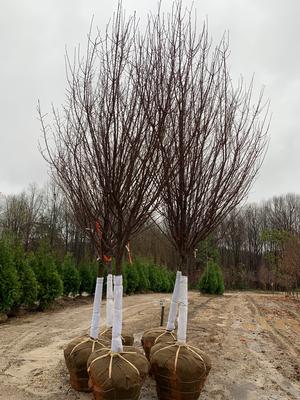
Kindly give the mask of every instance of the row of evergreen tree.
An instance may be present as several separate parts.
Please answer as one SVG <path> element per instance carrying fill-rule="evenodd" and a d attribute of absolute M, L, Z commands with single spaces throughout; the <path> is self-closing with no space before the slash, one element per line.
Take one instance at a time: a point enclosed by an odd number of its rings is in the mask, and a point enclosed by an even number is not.
<path fill-rule="evenodd" d="M 93 294 L 94 292 L 98 267 L 96 262 L 84 261 L 77 266 L 71 254 L 67 253 L 63 259 L 52 253 L 45 244 L 41 244 L 36 252 L 25 253 L 23 246 L 3 236 L 0 241 L 0 312 L 9 313 L 14 312 L 21 307 L 30 308 L 37 308 L 44 311 L 55 299 L 63 295 Z M 140 293 L 149 291 L 158 292 L 171 292 L 175 281 L 175 273 L 160 265 L 137 258 L 132 265 L 125 264 L 123 269 L 124 291 L 127 294 Z"/>

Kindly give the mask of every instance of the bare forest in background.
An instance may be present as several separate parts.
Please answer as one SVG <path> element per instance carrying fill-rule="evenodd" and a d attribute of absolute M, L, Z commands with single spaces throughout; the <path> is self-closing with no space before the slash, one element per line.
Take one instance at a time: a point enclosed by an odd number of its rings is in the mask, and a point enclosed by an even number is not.
<path fill-rule="evenodd" d="M 216 258 L 220 263 L 224 276 L 226 289 L 247 289 L 280 290 L 290 292 L 298 291 L 300 283 L 300 196 L 295 194 L 286 194 L 258 204 L 249 204 L 233 211 L 219 227 L 208 239 L 199 243 L 194 253 L 193 265 L 190 274 L 190 279 L 192 284 L 197 282 L 209 259 Z M 63 258 L 66 253 L 72 253 L 78 265 L 83 260 L 95 259 L 96 251 L 89 240 L 76 225 L 67 204 L 60 191 L 53 184 L 42 191 L 33 184 L 28 190 L 16 195 L 3 196 L 0 206 L 0 236 L 9 235 L 22 242 L 26 252 L 36 250 L 42 242 L 46 242 L 57 256 Z M 178 257 L 167 239 L 155 223 L 150 223 L 130 242 L 132 257 L 143 257 L 165 265 L 175 271 L 178 265 Z"/>

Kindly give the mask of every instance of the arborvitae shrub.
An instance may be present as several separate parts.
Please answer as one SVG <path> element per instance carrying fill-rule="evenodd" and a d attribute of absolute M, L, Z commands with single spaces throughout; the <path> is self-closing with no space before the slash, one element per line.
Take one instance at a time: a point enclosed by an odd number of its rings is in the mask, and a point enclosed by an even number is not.
<path fill-rule="evenodd" d="M 132 294 L 136 292 L 139 284 L 139 276 L 136 265 L 134 263 L 132 264 L 128 264 L 124 265 L 122 270 L 123 274 L 123 276 L 126 275 L 126 279 L 127 283 L 126 288 L 126 293 L 128 294 Z"/>
<path fill-rule="evenodd" d="M 199 289 L 201 293 L 215 294 L 216 289 L 217 291 L 218 283 L 217 277 L 214 266 L 214 262 L 210 261 L 209 261 L 200 279 L 199 285 Z"/>
<path fill-rule="evenodd" d="M 148 265 L 140 260 L 136 260 L 135 263 L 138 275 L 138 282 L 137 291 L 140 292 L 147 292 L 149 289 L 150 291 L 149 271 Z"/>
<path fill-rule="evenodd" d="M 126 267 L 125 265 L 124 270 L 122 269 L 123 285 L 123 293 L 127 293 L 127 289 L 128 283 L 127 278 Z M 114 273 L 115 275 L 115 272 Z"/>
<path fill-rule="evenodd" d="M 217 271 L 218 283 L 218 287 L 216 293 L 216 294 L 220 295 L 223 295 L 224 291 L 225 291 L 224 280 L 222 272 L 218 264 L 217 267 Z"/>
<path fill-rule="evenodd" d="M 32 268 L 29 263 L 28 259 L 23 250 L 22 246 L 20 244 L 15 247 L 15 255 L 14 253 L 15 263 L 16 267 L 20 284 L 20 297 L 18 301 L 14 305 L 14 307 L 18 307 L 22 305 L 29 306 L 27 307 L 32 307 L 36 301 L 38 297 L 38 283 L 34 272 Z"/>
<path fill-rule="evenodd" d="M 168 269 L 169 288 L 169 292 L 172 292 L 174 288 L 176 277 L 176 272 L 172 271 L 169 271 Z"/>
<path fill-rule="evenodd" d="M 12 306 L 16 303 L 18 303 L 21 295 L 20 290 L 20 283 L 18 278 L 17 271 L 15 266 L 12 247 L 10 242 L 8 239 L 2 238 L 0 241 L 0 312 L 9 312 Z"/>
<path fill-rule="evenodd" d="M 19 276 L 20 276 L 21 284 L 22 295 L 21 300 L 21 304 L 30 307 L 34 306 L 34 305 L 38 298 L 38 283 L 35 274 L 33 270 L 26 259 L 23 261 L 22 271 Z"/>
<path fill-rule="evenodd" d="M 211 260 L 209 261 L 208 261 L 207 265 L 200 279 L 199 284 L 199 289 L 201 293 L 214 294 L 223 294 L 224 292 L 224 283 L 222 273 L 220 268 L 218 264 Z"/>
<path fill-rule="evenodd" d="M 39 309 L 43 310 L 49 306 L 53 301 L 63 293 L 63 283 L 57 271 L 54 258 L 47 250 L 43 244 L 36 254 L 30 257 L 31 266 L 32 266 L 35 274 L 38 281 L 38 293 Z"/>
<path fill-rule="evenodd" d="M 74 259 L 73 259 L 71 254 L 67 253 L 62 264 L 62 275 L 64 292 L 65 296 L 70 294 L 75 295 L 79 293 L 80 283 L 80 275 L 78 270 L 75 265 Z"/>
<path fill-rule="evenodd" d="M 94 261 L 89 264 L 89 267 L 91 271 L 92 279 L 92 287 L 91 294 L 93 295 L 95 292 L 96 285 L 96 281 L 98 276 L 98 271 L 99 267 L 98 265 L 98 261 Z"/>
<path fill-rule="evenodd" d="M 152 262 L 148 262 L 146 265 L 147 277 L 149 284 L 148 288 L 152 291 L 157 292 L 169 292 L 173 290 L 175 280 L 174 276 L 175 276 L 174 272 L 168 270 L 166 267 L 158 265 Z"/>
<path fill-rule="evenodd" d="M 83 292 L 90 294 L 92 293 L 94 285 L 93 278 L 93 274 L 91 270 L 88 265 L 84 264 L 79 267 L 80 285 L 79 290 L 80 294 L 85 293 Z"/>
<path fill-rule="evenodd" d="M 159 292 L 161 288 L 160 276 L 158 268 L 154 263 L 149 263 L 148 267 L 149 269 L 149 274 L 150 290 L 155 292 Z"/>
<path fill-rule="evenodd" d="M 166 290 L 168 286 L 168 282 L 166 278 L 166 274 L 165 273 L 160 266 L 154 266 L 154 272 L 156 275 L 157 276 L 156 289 L 155 291 L 161 292 L 165 292 L 168 290 Z"/>
<path fill-rule="evenodd" d="M 161 271 L 161 275 L 162 283 L 161 291 L 165 292 L 169 292 L 172 291 L 173 287 L 171 285 L 170 275 L 170 271 L 168 270 L 164 267 L 160 267 Z"/>

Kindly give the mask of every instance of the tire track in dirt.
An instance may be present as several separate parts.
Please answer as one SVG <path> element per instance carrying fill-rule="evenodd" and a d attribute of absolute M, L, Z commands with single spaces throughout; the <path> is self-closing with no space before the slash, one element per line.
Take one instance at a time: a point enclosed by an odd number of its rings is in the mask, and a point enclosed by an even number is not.
<path fill-rule="evenodd" d="M 294 319 L 300 324 L 300 308 L 299 311 L 295 311 L 290 308 L 287 304 L 283 304 L 283 307 L 282 307 L 286 312 L 289 315 Z M 300 307 L 300 302 L 298 299 L 299 305 Z"/>
<path fill-rule="evenodd" d="M 277 369 L 278 351 L 278 345 L 274 343 L 273 338 L 269 333 L 265 334 L 266 324 L 261 325 L 262 319 L 258 318 L 245 293 L 239 292 L 216 298 L 202 309 L 202 313 L 190 323 L 195 326 L 193 339 L 198 347 L 202 348 L 212 359 L 213 367 L 207 383 L 201 396 L 202 400 L 271 400 L 296 400 L 300 399 L 300 390 L 299 383 L 291 379 L 290 370 L 285 371 L 286 361 L 279 357 L 284 365 L 283 369 Z M 197 336 L 197 329 L 200 325 L 203 329 Z"/>
<path fill-rule="evenodd" d="M 283 347 L 274 339 L 268 323 L 258 312 L 246 293 L 232 293 L 219 297 L 202 296 L 197 292 L 189 292 L 189 308 L 188 341 L 198 347 L 202 348 L 212 358 L 213 368 L 201 397 L 202 400 L 300 400 L 300 390 L 299 383 L 292 379 L 290 373 L 276 368 L 278 362 L 286 366 L 290 365 L 288 359 L 290 351 L 285 347 L 285 356 L 278 354 Z M 93 305 L 87 304 L 74 309 L 66 309 L 52 313 L 40 314 L 14 321 L 0 328 L 0 372 L 4 362 L 8 367 L 4 374 L 0 375 L 0 400 L 91 400 L 91 394 L 78 393 L 70 389 L 67 372 L 64 363 L 62 350 L 66 343 L 76 336 L 87 331 Z M 166 321 L 168 311 L 170 295 L 162 294 L 147 294 L 124 297 L 124 329 L 134 332 L 136 345 L 139 345 L 140 336 L 147 328 L 159 326 L 160 310 L 159 300 L 163 298 L 168 300 L 165 310 Z M 157 400 L 154 380 L 147 379 L 142 391 L 141 400 Z M 105 316 L 104 305 L 102 311 Z"/>
<path fill-rule="evenodd" d="M 135 335 L 136 339 L 136 343 L 139 343 L 142 336 L 145 330 L 156 327 L 160 326 L 160 308 L 153 313 L 153 307 L 149 309 L 144 309 L 140 315 L 141 316 L 138 322 L 136 320 L 136 312 L 131 318 L 125 315 L 125 326 L 134 319 L 135 321 L 135 325 L 136 329 L 141 329 Z M 214 300 L 214 297 L 207 298 L 202 296 L 197 292 L 189 292 L 189 299 L 188 316 L 189 320 L 193 319 L 195 315 L 199 313 L 199 309 L 204 308 L 211 302 Z M 163 326 L 165 326 L 167 322 L 170 300 L 165 305 L 164 318 L 164 322 Z M 154 302 L 147 303 L 144 302 L 142 306 L 146 305 L 150 305 Z M 189 329 L 190 333 L 193 329 Z M 154 322 L 157 321 L 157 324 Z"/>
<path fill-rule="evenodd" d="M 280 331 L 267 320 L 256 301 L 250 296 L 246 296 L 247 301 L 250 303 L 249 305 L 252 309 L 258 320 L 261 325 L 265 327 L 272 336 L 273 339 L 284 349 L 288 351 L 289 356 L 293 358 L 296 363 L 300 365 L 300 350 L 285 334 Z"/>
<path fill-rule="evenodd" d="M 211 354 L 211 349 L 216 354 L 220 351 L 222 343 L 224 339 L 223 331 L 227 329 L 228 320 L 228 316 L 232 307 L 232 295 L 218 296 L 204 296 L 199 293 L 191 293 L 190 296 L 191 300 L 189 306 L 189 320 L 187 332 L 187 336 L 188 342 L 204 351 L 209 355 Z"/>
<path fill-rule="evenodd" d="M 268 320 L 260 308 L 259 303 L 262 303 L 265 307 L 269 306 L 269 302 L 264 295 L 258 294 L 254 300 L 254 294 L 245 294 L 244 297 L 245 306 L 249 309 L 256 327 L 255 331 L 253 331 L 254 341 L 252 341 L 248 334 L 247 345 L 252 354 L 256 352 L 257 362 L 260 370 L 264 372 L 265 383 L 269 386 L 277 390 L 280 395 L 278 395 L 279 399 L 289 400 L 293 399 L 297 400 L 300 399 L 300 394 L 299 377 L 295 372 L 295 367 L 298 368 L 299 362 L 298 350 L 290 340 L 281 334 Z M 275 395 L 269 398 L 278 399 Z M 282 392 L 286 394 L 282 398 Z"/>

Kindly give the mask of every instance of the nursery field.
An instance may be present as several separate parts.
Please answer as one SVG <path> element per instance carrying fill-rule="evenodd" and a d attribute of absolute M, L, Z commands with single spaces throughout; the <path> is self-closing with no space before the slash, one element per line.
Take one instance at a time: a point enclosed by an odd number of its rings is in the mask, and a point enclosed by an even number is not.
<path fill-rule="evenodd" d="M 251 400 L 300 399 L 300 302 L 277 295 L 270 295 L 245 292 L 229 293 L 221 297 L 213 297 L 203 296 L 196 292 L 190 292 L 188 335 L 189 342 L 201 348 L 211 356 L 213 367 L 200 399 L 228 399 Z M 63 347 L 73 338 L 87 332 L 93 304 L 88 303 L 52 312 L 33 314 L 20 318 L 11 319 L 8 323 L 0 325 L 0 399 L 19 400 L 87 400 L 93 397 L 89 394 L 80 394 L 69 388 L 67 373 L 63 358 Z M 169 300 L 171 296 L 158 293 L 129 296 L 124 298 L 124 318 L 126 330 L 134 331 L 137 346 L 144 330 L 159 325 L 159 299 Z M 144 386 L 141 400 L 156 400 L 155 383 L 149 378 Z"/>

